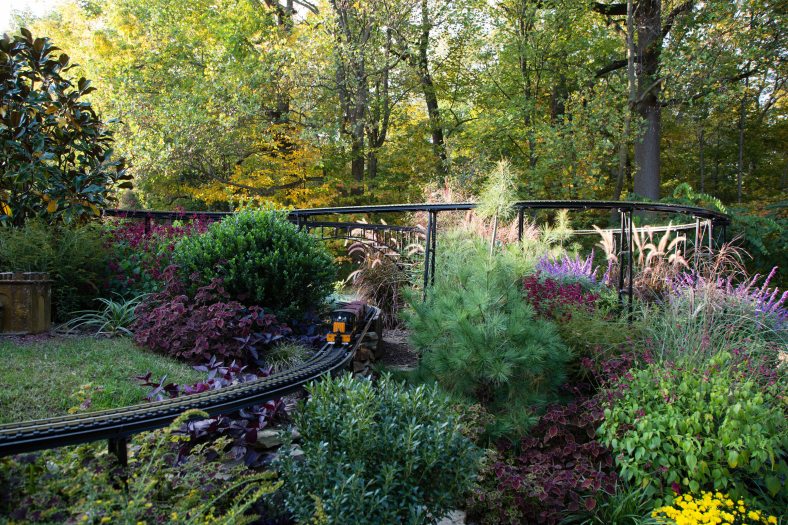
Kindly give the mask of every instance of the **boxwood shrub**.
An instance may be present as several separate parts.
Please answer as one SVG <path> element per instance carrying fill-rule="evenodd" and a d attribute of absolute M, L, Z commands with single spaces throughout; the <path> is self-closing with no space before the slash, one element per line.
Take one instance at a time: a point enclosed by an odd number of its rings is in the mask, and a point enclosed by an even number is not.
<path fill-rule="evenodd" d="M 230 296 L 248 305 L 259 305 L 272 310 L 281 318 L 297 317 L 312 307 L 316 306 L 330 293 L 336 272 L 332 257 L 322 243 L 307 233 L 299 230 L 285 218 L 284 213 L 271 210 L 240 212 L 210 226 L 205 233 L 184 238 L 176 244 L 173 260 L 179 267 L 183 280 L 199 274 L 194 289 L 219 277 Z"/>
<path fill-rule="evenodd" d="M 472 485 L 476 474 L 479 456 L 478 450 L 463 434 L 458 418 L 454 416 L 446 398 L 434 387 L 408 387 L 385 376 L 376 384 L 346 376 L 339 379 L 326 379 L 308 387 L 311 398 L 295 415 L 295 423 L 302 436 L 303 455 L 297 459 L 286 453 L 279 465 L 287 507 L 299 523 L 306 523 L 320 515 L 328 523 L 357 524 L 420 524 L 435 523 L 459 502 Z"/>

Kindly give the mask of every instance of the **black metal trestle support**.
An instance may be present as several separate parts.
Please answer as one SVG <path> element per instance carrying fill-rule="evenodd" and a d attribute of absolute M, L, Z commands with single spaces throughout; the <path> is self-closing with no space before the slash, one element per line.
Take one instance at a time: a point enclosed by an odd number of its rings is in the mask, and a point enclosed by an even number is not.
<path fill-rule="evenodd" d="M 634 247 L 633 230 L 633 209 L 619 209 L 620 221 L 618 260 L 619 267 L 618 292 L 619 305 L 623 310 L 624 304 L 624 295 L 627 299 L 627 312 L 630 323 L 633 315 L 633 298 L 634 294 L 633 287 Z"/>
<path fill-rule="evenodd" d="M 115 456 L 119 464 L 123 467 L 128 467 L 128 438 L 124 436 L 113 438 L 108 438 L 108 451 Z"/>
<path fill-rule="evenodd" d="M 424 268 L 424 274 L 423 279 L 424 283 L 423 294 L 423 300 L 426 300 L 427 288 L 434 284 L 435 274 L 435 259 L 437 243 L 437 211 L 431 210 L 428 213 L 428 220 L 425 243 Z"/>

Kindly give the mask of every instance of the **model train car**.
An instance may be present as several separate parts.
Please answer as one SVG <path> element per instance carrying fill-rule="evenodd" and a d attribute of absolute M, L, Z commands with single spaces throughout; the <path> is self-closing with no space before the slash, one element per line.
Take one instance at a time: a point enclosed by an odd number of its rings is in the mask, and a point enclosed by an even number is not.
<path fill-rule="evenodd" d="M 331 328 L 326 337 L 328 343 L 339 343 L 343 345 L 350 343 L 354 335 L 362 329 L 367 316 L 367 307 L 365 303 L 361 301 L 352 301 L 339 308 L 330 313 L 330 320 Z"/>

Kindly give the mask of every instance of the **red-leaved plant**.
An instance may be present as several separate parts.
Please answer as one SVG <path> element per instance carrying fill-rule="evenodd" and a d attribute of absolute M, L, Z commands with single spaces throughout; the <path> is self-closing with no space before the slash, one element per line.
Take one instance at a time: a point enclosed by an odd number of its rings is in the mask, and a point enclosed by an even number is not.
<path fill-rule="evenodd" d="M 269 344 L 290 333 L 290 328 L 278 322 L 274 315 L 266 312 L 259 306 L 244 306 L 240 302 L 232 300 L 224 289 L 220 278 L 213 279 L 211 283 L 198 289 L 193 298 L 184 293 L 185 287 L 177 277 L 177 269 L 173 266 L 165 270 L 165 287 L 163 291 L 152 296 L 138 307 L 133 328 L 136 343 L 157 352 L 198 364 L 202 364 L 214 357 L 228 361 L 234 360 L 240 363 L 248 363 L 257 359 L 257 348 Z"/>
<path fill-rule="evenodd" d="M 104 235 L 104 241 L 113 256 L 109 264 L 109 277 L 106 287 L 109 291 L 123 295 L 130 293 L 147 293 L 161 290 L 164 284 L 165 271 L 172 263 L 172 254 L 175 244 L 183 237 L 206 232 L 209 222 L 199 217 L 188 217 L 184 215 L 184 221 L 191 219 L 179 225 L 154 223 L 146 226 L 145 222 L 139 221 L 120 222 L 108 225 Z"/>
<path fill-rule="evenodd" d="M 539 271 L 524 278 L 523 287 L 526 297 L 540 316 L 560 321 L 567 321 L 571 316 L 571 310 L 581 308 L 591 311 L 600 297 L 598 293 L 585 290 L 580 283 L 569 283 L 542 276 Z"/>
<path fill-rule="evenodd" d="M 554 525 L 559 523 L 570 514 L 593 512 L 600 494 L 614 492 L 618 478 L 611 451 L 596 440 L 597 429 L 604 420 L 603 402 L 616 394 L 606 388 L 628 376 L 630 369 L 640 361 L 651 362 L 650 354 L 637 355 L 631 352 L 624 352 L 617 356 L 595 362 L 587 358 L 583 360 L 583 366 L 590 370 L 588 381 L 574 386 L 565 385 L 566 394 L 575 397 L 571 403 L 550 405 L 536 426 L 514 446 L 510 442 L 500 441 L 495 453 L 481 471 L 479 485 L 471 495 L 469 502 L 469 515 L 483 524 L 515 524 L 526 523 Z"/>
<path fill-rule="evenodd" d="M 565 405 L 554 405 L 549 408 L 540 421 L 519 444 L 519 452 L 515 453 L 508 443 L 500 443 L 497 456 L 482 469 L 479 486 L 470 497 L 470 515 L 484 523 L 517 524 L 521 523 L 556 524 L 570 512 L 581 510 L 591 511 L 596 505 L 596 495 L 603 491 L 614 492 L 617 479 L 612 456 L 608 450 L 594 439 L 597 426 L 601 423 L 603 415 L 599 402 L 594 398 L 588 398 Z"/>

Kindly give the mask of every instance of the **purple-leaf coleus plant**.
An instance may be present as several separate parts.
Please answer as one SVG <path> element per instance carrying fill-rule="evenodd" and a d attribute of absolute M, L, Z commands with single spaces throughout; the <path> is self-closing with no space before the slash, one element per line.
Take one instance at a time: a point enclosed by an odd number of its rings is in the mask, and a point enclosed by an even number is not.
<path fill-rule="evenodd" d="M 733 283 L 733 276 L 716 278 L 716 281 L 711 281 L 696 272 L 685 272 L 671 279 L 669 283 L 675 295 L 679 295 L 687 289 L 698 290 L 707 288 L 711 286 L 730 296 L 752 304 L 756 315 L 770 318 L 774 321 L 776 330 L 781 330 L 788 327 L 788 308 L 785 304 L 788 300 L 788 290 L 781 292 L 778 287 L 770 288 L 769 286 L 779 267 L 774 267 L 760 286 L 757 285 L 761 275 L 757 274 L 752 277 L 737 284 Z"/>
<path fill-rule="evenodd" d="M 253 446 L 257 441 L 258 431 L 264 429 L 277 417 L 286 415 L 285 405 L 282 399 L 276 399 L 257 405 L 251 406 L 229 414 L 222 414 L 213 418 L 189 421 L 182 426 L 179 432 L 190 437 L 188 441 L 182 443 L 179 448 L 179 458 L 184 458 L 194 446 L 200 443 L 220 437 L 229 437 L 233 444 L 227 452 L 231 460 L 238 461 L 242 460 L 249 468 L 269 463 L 272 456 L 256 450 Z M 269 370 L 261 369 L 256 372 L 248 372 L 245 366 L 240 366 L 234 361 L 227 367 L 213 356 L 210 361 L 203 365 L 192 367 L 196 370 L 206 372 L 207 378 L 203 381 L 190 385 L 180 385 L 173 383 L 166 383 L 166 375 L 158 382 L 151 380 L 151 372 L 135 378 L 144 386 L 151 387 L 151 391 L 146 397 L 149 401 L 160 400 L 215 390 L 232 385 L 251 381 L 268 376 Z"/>

